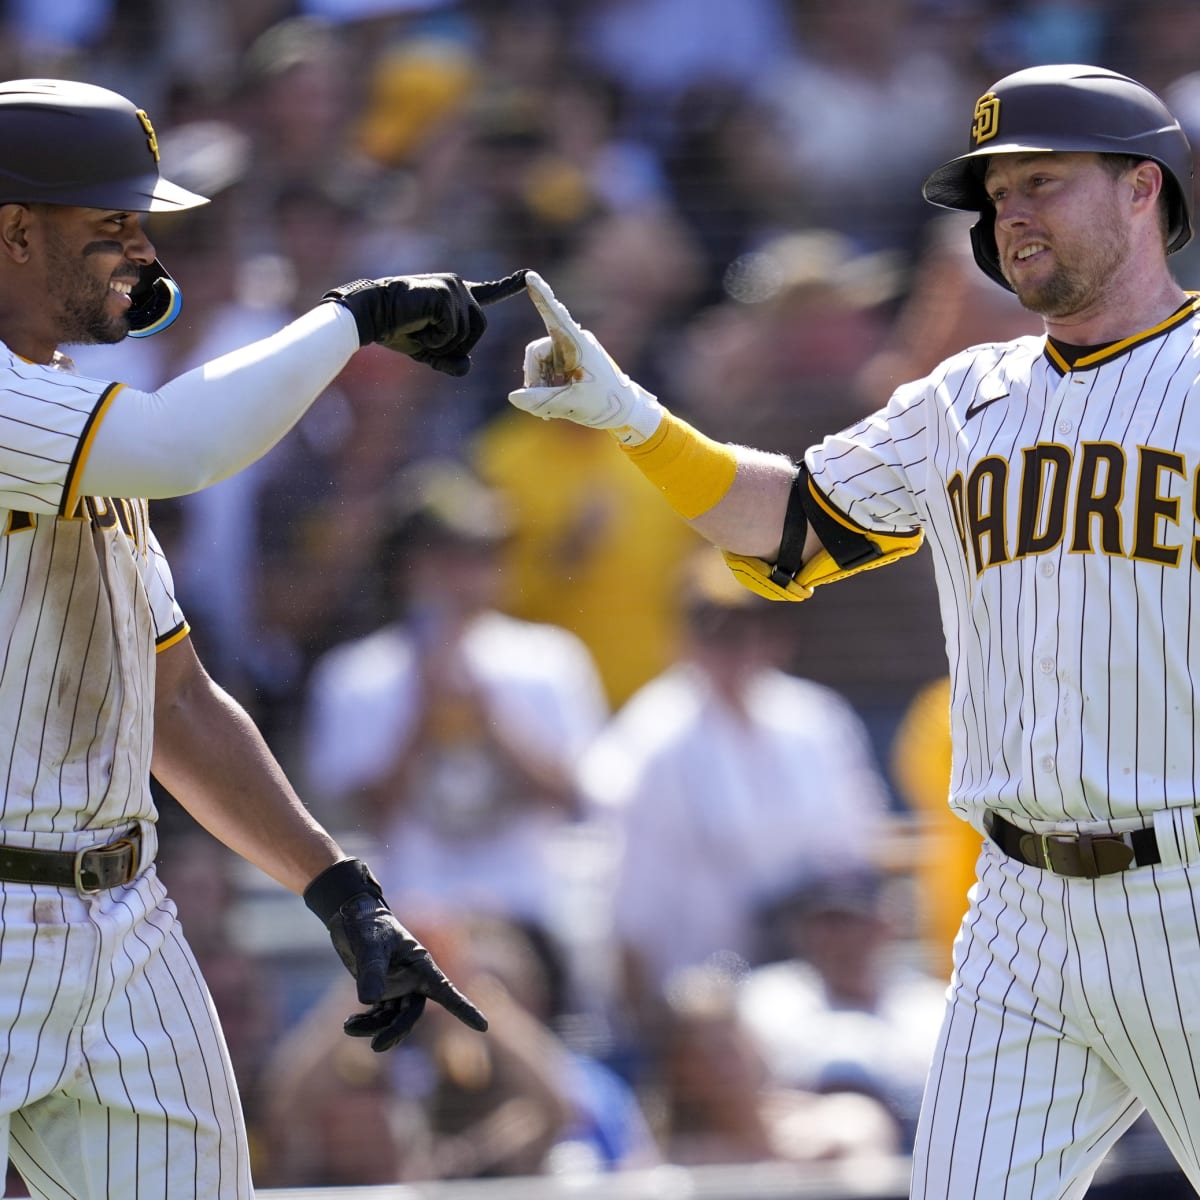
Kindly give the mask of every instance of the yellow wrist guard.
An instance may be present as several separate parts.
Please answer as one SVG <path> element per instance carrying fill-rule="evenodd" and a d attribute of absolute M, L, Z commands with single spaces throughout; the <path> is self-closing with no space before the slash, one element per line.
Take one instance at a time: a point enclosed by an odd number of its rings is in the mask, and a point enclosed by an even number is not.
<path fill-rule="evenodd" d="M 660 492 L 669 505 L 684 518 L 690 520 L 709 510 L 725 496 L 733 482 L 737 469 L 737 457 L 731 446 L 714 441 L 668 411 L 664 411 L 659 427 L 647 440 L 636 446 L 622 445 L 622 450 Z"/>

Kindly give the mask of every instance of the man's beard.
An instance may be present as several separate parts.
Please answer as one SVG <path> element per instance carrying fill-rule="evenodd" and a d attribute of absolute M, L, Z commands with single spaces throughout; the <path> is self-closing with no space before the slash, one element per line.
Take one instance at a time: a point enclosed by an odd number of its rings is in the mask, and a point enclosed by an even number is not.
<path fill-rule="evenodd" d="M 69 249 L 56 234 L 47 239 L 47 257 L 52 298 L 57 302 L 60 322 L 59 343 L 64 345 L 77 344 L 112 344 L 122 341 L 129 333 L 129 322 L 124 314 L 113 316 L 107 309 L 110 292 L 108 280 L 101 280 L 87 270 L 86 258 Z"/>
<path fill-rule="evenodd" d="M 1013 285 L 1020 303 L 1028 310 L 1048 318 L 1064 318 L 1083 311 L 1092 305 L 1104 292 L 1128 252 L 1128 239 L 1115 223 L 1098 223 L 1090 231 L 1086 261 L 1075 268 L 1058 260 L 1050 276 L 1037 284 Z"/>

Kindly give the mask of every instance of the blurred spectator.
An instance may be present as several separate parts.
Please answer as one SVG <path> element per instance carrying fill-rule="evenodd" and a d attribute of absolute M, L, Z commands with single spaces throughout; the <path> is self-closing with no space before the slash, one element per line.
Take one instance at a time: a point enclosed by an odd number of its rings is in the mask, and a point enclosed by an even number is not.
<path fill-rule="evenodd" d="M 776 898 L 828 861 L 863 865 L 882 852 L 886 829 L 886 789 L 872 755 L 865 730 L 850 706 L 837 693 L 779 670 L 784 631 L 779 608 L 738 586 L 716 551 L 707 547 L 696 556 L 680 584 L 687 601 L 686 638 L 679 661 L 633 696 L 590 749 L 580 771 L 589 794 L 610 812 L 620 846 L 613 887 L 615 932 L 623 956 L 622 1011 L 637 1024 L 632 1039 L 643 1046 L 656 1036 L 666 982 L 679 970 L 725 954 L 754 964 L 770 956 L 769 932 L 761 920 Z M 680 897 L 686 897 L 687 920 L 680 921 Z"/>
<path fill-rule="evenodd" d="M 466 38 L 437 31 L 427 31 L 396 39 L 384 47 L 370 69 L 361 107 L 354 121 L 354 136 L 362 152 L 382 166 L 393 168 L 411 164 L 461 117 L 478 83 L 479 64 L 477 54 Z"/>
<path fill-rule="evenodd" d="M 945 1008 L 945 981 L 903 960 L 895 905 L 880 873 L 832 866 L 779 903 L 781 927 L 791 953 L 787 959 L 752 970 L 739 986 L 738 1009 L 778 1083 L 815 1092 L 857 1092 L 878 1100 L 896 1120 L 904 1153 L 911 1147 L 925 1081 Z"/>
<path fill-rule="evenodd" d="M 810 228 L 781 233 L 732 261 L 725 270 L 722 302 L 694 317 L 686 331 L 670 391 L 686 399 L 689 413 L 719 438 L 769 446 L 797 458 L 816 440 L 861 415 L 855 380 L 864 360 L 886 343 L 893 304 L 906 285 L 903 256 L 889 252 L 861 252 L 852 240 L 832 230 Z"/>
<path fill-rule="evenodd" d="M 663 169 L 671 188 L 673 202 L 704 254 L 704 303 L 719 301 L 723 277 L 731 262 L 773 235 L 777 229 L 807 225 L 814 219 L 793 187 L 794 167 L 780 150 L 780 137 L 769 102 L 752 91 L 718 81 L 699 81 L 680 97 L 670 136 L 662 148 Z"/>
<path fill-rule="evenodd" d="M 296 732 L 307 674 L 314 660 L 333 645 L 367 631 L 377 615 L 378 567 L 374 560 L 389 482 L 400 468 L 421 455 L 424 419 L 447 385 L 438 373 L 420 370 L 407 358 L 373 346 L 356 355 L 322 398 L 266 458 L 253 516 L 259 553 L 253 587 L 259 618 L 255 656 L 260 700 L 277 744 L 289 744 Z M 249 294 L 258 287 L 298 314 L 331 285 L 363 275 L 353 206 L 336 192 L 309 182 L 285 186 L 271 199 L 272 251 L 247 262 L 242 288 Z"/>
<path fill-rule="evenodd" d="M 553 141 L 566 162 L 573 163 L 597 198 L 603 210 L 617 213 L 667 207 L 666 181 L 659 158 L 648 145 L 629 136 L 624 119 L 628 98 L 615 82 L 585 62 L 577 64 L 555 87 L 555 101 L 549 113 Z"/>
<path fill-rule="evenodd" d="M 856 4 L 790 2 L 788 8 L 795 26 L 789 54 L 761 74 L 761 93 L 776 114 L 780 152 L 791 168 L 795 201 L 810 223 L 836 229 L 872 249 L 890 248 L 911 254 L 927 214 L 919 190 L 928 162 L 965 150 L 970 113 L 979 90 L 975 80 L 962 78 L 957 63 L 926 49 L 925 28 L 937 21 L 915 0 L 857 0 Z"/>
<path fill-rule="evenodd" d="M 574 761 L 608 714 L 596 670 L 583 644 L 563 629 L 509 618 L 494 607 L 502 584 L 502 549 L 511 525 L 502 501 L 458 464 L 431 461 L 411 467 L 398 478 L 395 507 L 378 551 L 392 591 L 387 622 L 364 637 L 333 648 L 318 661 L 312 673 L 304 744 L 309 779 L 318 800 L 338 808 L 344 824 L 358 816 L 382 847 L 373 857 L 381 883 L 404 911 L 428 908 L 497 914 L 521 921 L 550 937 L 560 936 L 561 889 L 569 886 L 572 864 L 562 836 L 581 811 L 572 773 Z"/>
<path fill-rule="evenodd" d="M 1118 7 L 1107 0 L 1019 0 L 1015 4 L 995 5 L 988 33 L 989 77 L 998 78 L 1013 71 L 1040 64 L 1102 62 L 1109 48 L 1114 15 Z"/>
<path fill-rule="evenodd" d="M 917 933 L 927 952 L 929 967 L 947 977 L 952 964 L 952 947 L 967 906 L 967 893 L 976 881 L 975 865 L 981 849 L 981 835 L 949 807 L 951 773 L 950 692 L 948 675 L 926 684 L 913 699 L 896 732 L 891 751 L 892 773 L 899 791 L 915 820 L 915 840 L 912 867 L 916 887 Z"/>
<path fill-rule="evenodd" d="M 272 1185 L 356 1186 L 416 1180 L 537 1175 L 559 1170 L 592 1172 L 653 1163 L 658 1155 L 632 1094 L 596 1064 L 568 1048 L 545 1021 L 548 984 L 543 966 L 519 927 L 496 919 L 443 920 L 420 933 L 440 962 L 448 962 L 489 1012 L 488 1035 L 464 1035 L 431 1011 L 406 1043 L 385 1057 L 341 1034 L 337 1015 L 355 1009 L 353 984 L 342 980 L 280 1044 L 272 1058 L 267 1146 Z"/>
<path fill-rule="evenodd" d="M 774 1048 L 758 1046 L 739 1020 L 734 983 L 718 969 L 690 968 L 676 976 L 668 992 L 669 1012 L 662 1045 L 660 1140 L 670 1162 L 686 1165 L 782 1161 L 814 1163 L 838 1160 L 860 1164 L 898 1152 L 896 1124 L 881 1102 L 857 1090 L 822 1094 L 778 1082 L 767 1067 Z"/>
<path fill-rule="evenodd" d="M 503 608 L 519 618 L 562 625 L 585 641 L 599 668 L 610 705 L 616 707 L 672 660 L 677 642 L 680 599 L 675 573 L 685 557 L 701 543 L 699 537 L 665 510 L 657 493 L 606 438 L 595 438 L 567 422 L 530 422 L 508 407 L 479 430 L 470 449 L 478 472 L 503 495 L 513 515 L 513 532 L 506 548 Z M 640 210 L 605 215 L 590 223 L 554 280 L 568 303 L 578 298 L 582 318 L 624 366 L 637 365 L 652 388 L 660 355 L 665 358 L 676 323 L 686 314 L 698 282 L 696 250 L 683 227 L 668 211 Z M 531 319 L 525 341 L 543 332 Z"/>
<path fill-rule="evenodd" d="M 632 130 L 654 144 L 664 136 L 664 118 L 677 110 L 677 102 L 694 84 L 719 82 L 743 90 L 764 70 L 785 43 L 787 30 L 781 0 L 740 0 L 736 7 L 719 0 L 602 0 L 581 6 L 576 33 L 576 52 L 618 79 L 632 106 Z"/>
<path fill-rule="evenodd" d="M 656 388 L 666 372 L 673 376 L 678 355 L 678 330 L 689 318 L 703 291 L 703 262 L 697 245 L 686 225 L 669 209 L 651 207 L 599 215 L 579 230 L 570 255 L 553 271 L 557 292 L 580 313 L 580 321 L 597 336 L 623 366 L 633 363 L 648 381 L 647 386 Z"/>
<path fill-rule="evenodd" d="M 557 954 L 553 944 L 510 922 L 476 918 L 469 923 L 471 957 L 477 968 L 500 983 L 515 1003 L 555 1036 L 551 1051 L 558 1087 L 569 1104 L 569 1114 L 543 1164 L 543 1171 L 556 1174 L 589 1174 L 654 1165 L 659 1161 L 659 1152 L 633 1089 L 596 1055 L 602 1047 L 588 1044 L 576 1034 L 580 1028 L 567 987 L 569 965 Z"/>
<path fill-rule="evenodd" d="M 281 188 L 305 184 L 353 193 L 373 174 L 370 163 L 355 148 L 350 127 L 357 108 L 360 76 L 352 67 L 348 41 L 338 28 L 315 16 L 289 16 L 264 30 L 247 49 L 240 64 L 239 87 L 233 101 L 254 147 L 254 190 L 260 202 L 251 220 L 261 235 L 270 230 L 269 205 Z"/>
<path fill-rule="evenodd" d="M 1111 35 L 1106 60 L 1100 64 L 1133 76 L 1160 95 L 1172 81 L 1196 68 L 1196 48 L 1200 43 L 1200 6 L 1192 0 L 1143 0 L 1134 8 L 1120 4 L 1110 5 Z"/>
<path fill-rule="evenodd" d="M 625 461 L 614 445 L 566 422 L 531 422 L 514 413 L 504 415 L 486 427 L 477 443 L 475 461 L 481 475 L 502 494 L 513 515 L 513 533 L 503 550 L 505 569 L 500 604 L 504 610 L 524 620 L 560 625 L 582 639 L 593 656 L 610 707 L 616 707 L 670 661 L 678 639 L 679 594 L 673 572 L 701 540 L 671 513 L 651 485 Z"/>

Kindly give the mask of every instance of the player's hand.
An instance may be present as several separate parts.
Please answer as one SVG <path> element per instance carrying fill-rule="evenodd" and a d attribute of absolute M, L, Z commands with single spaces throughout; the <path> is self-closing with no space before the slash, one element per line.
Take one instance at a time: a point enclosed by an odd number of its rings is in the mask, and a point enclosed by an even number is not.
<path fill-rule="evenodd" d="M 504 299 L 525 290 L 525 271 L 519 271 L 501 280 L 487 283 L 469 283 L 450 273 L 362 279 L 329 290 L 322 299 L 336 301 L 349 309 L 357 322 L 361 346 L 376 342 L 452 376 L 463 376 L 470 370 L 469 352 L 484 332 L 487 322 L 481 307 Z"/>
<path fill-rule="evenodd" d="M 371 1006 L 367 1012 L 351 1015 L 343 1026 L 349 1036 L 370 1037 L 373 1051 L 384 1052 L 405 1038 L 423 1013 L 427 999 L 433 999 L 468 1026 L 479 1031 L 487 1030 L 487 1018 L 442 973 L 427 950 L 392 914 L 373 875 L 362 860 L 348 859 L 333 865 L 311 882 L 304 894 L 305 904 L 324 922 L 339 956 L 356 981 L 359 1002 Z"/>
<path fill-rule="evenodd" d="M 638 445 L 658 428 L 663 411 L 656 398 L 625 375 L 590 332 L 580 327 L 539 274 L 530 271 L 525 274 L 526 286 L 549 334 L 525 347 L 524 387 L 510 393 L 509 400 L 516 407 L 545 419 L 562 418 L 587 426 L 611 430 L 626 445 Z"/>

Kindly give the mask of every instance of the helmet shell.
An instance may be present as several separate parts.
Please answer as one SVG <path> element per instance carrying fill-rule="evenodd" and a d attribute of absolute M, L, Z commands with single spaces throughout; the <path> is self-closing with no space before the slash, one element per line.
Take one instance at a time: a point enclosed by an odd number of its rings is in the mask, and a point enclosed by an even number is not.
<path fill-rule="evenodd" d="M 34 202 L 146 212 L 182 210 L 208 202 L 206 198 L 161 178 L 157 137 L 148 115 L 119 93 L 91 84 L 55 79 L 24 79 L 0 82 L 0 203 Z"/>

